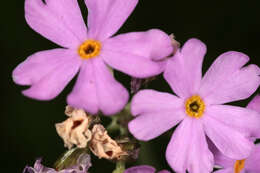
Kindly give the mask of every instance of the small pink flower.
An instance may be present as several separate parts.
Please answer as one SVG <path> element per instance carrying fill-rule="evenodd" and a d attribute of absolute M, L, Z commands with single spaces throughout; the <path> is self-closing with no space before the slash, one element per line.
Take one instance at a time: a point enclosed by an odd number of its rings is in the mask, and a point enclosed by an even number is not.
<path fill-rule="evenodd" d="M 139 166 L 136 166 L 129 168 L 124 171 L 124 173 L 154 173 L 156 172 L 155 168 L 152 167 L 147 165 L 143 165 Z M 162 170 L 162 171 L 157 172 L 159 173 L 170 173 L 170 172 L 166 170 Z"/>
<path fill-rule="evenodd" d="M 258 143 L 253 149 L 252 153 L 248 158 L 240 160 L 237 160 L 229 158 L 223 155 L 219 152 L 213 152 L 214 154 L 215 159 L 215 163 L 223 168 L 215 172 L 218 173 L 259 173 L 260 171 L 260 164 L 259 166 L 260 160 L 260 146 Z"/>
<path fill-rule="evenodd" d="M 255 65 L 244 66 L 250 59 L 243 53 L 231 51 L 220 55 L 211 66 L 202 79 L 202 64 L 204 56 L 206 52 L 206 46 L 200 41 L 196 39 L 191 39 L 185 43 L 182 49 L 178 50 L 174 57 L 169 60 L 164 73 L 164 77 L 177 96 L 167 93 L 159 92 L 152 90 L 145 90 L 141 91 L 134 96 L 131 106 L 131 112 L 136 118 L 129 123 L 129 130 L 137 139 L 147 141 L 156 137 L 179 124 L 175 131 L 167 148 L 166 153 L 166 158 L 171 167 L 178 173 L 183 173 L 187 170 L 191 173 L 208 173 L 212 171 L 214 163 L 213 156 L 208 147 L 206 136 L 212 141 L 223 154 L 231 158 L 238 160 L 245 158 L 249 156 L 254 146 L 253 142 L 248 139 L 249 134 L 254 133 L 260 128 L 260 117 L 258 113 L 252 110 L 240 107 L 222 104 L 247 98 L 256 91 L 260 83 L 260 69 Z"/>
<path fill-rule="evenodd" d="M 40 100 L 49 100 L 56 97 L 80 70 L 78 78 L 75 87 L 66 100 L 72 107 L 83 108 L 90 113 L 95 114 L 100 110 L 105 114 L 109 115 L 118 112 L 124 107 L 128 100 L 128 92 L 120 83 L 115 80 L 111 71 L 108 66 L 134 77 L 140 78 L 144 78 L 162 73 L 163 67 L 163 62 L 156 62 L 153 60 L 160 60 L 172 53 L 171 40 L 168 35 L 157 29 L 153 29 L 146 32 L 133 32 L 112 37 L 119 29 L 134 9 L 139 0 L 84 0 L 88 9 L 88 28 L 86 27 L 81 15 L 77 0 L 45 0 L 45 4 L 42 0 L 25 0 L 25 17 L 28 24 L 37 32 L 51 41 L 62 47 L 33 54 L 16 68 L 13 73 L 13 78 L 16 83 L 22 85 L 30 85 L 31 87 L 22 93 L 29 97 Z"/>
<path fill-rule="evenodd" d="M 260 171 L 260 165 L 257 163 L 260 163 L 260 145 L 258 144 L 254 146 L 254 148 L 249 157 L 239 160 L 232 159 L 225 156 L 212 144 L 210 144 L 210 150 L 213 152 L 215 160 L 215 164 L 223 168 L 215 172 L 218 173 L 259 173 Z M 254 98 L 249 104 L 246 108 L 252 109 L 260 113 L 260 95 L 258 95 L 254 97 Z M 260 138 L 260 129 L 257 134 L 251 134 L 250 137 L 255 138 Z"/>

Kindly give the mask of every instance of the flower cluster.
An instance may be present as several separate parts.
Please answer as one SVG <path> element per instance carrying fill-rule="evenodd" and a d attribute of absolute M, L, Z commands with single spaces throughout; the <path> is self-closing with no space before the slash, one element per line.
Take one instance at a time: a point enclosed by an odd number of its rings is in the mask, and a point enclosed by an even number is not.
<path fill-rule="evenodd" d="M 158 29 L 153 29 L 143 32 L 132 32 L 114 36 L 137 5 L 138 0 L 84 0 L 88 10 L 87 28 L 82 18 L 78 2 L 73 0 L 25 0 L 25 18 L 30 27 L 46 38 L 62 47 L 50 50 L 37 52 L 29 57 L 13 71 L 13 81 L 20 85 L 27 85 L 31 87 L 23 91 L 23 95 L 40 100 L 50 100 L 56 97 L 73 78 L 78 74 L 76 83 L 72 91 L 67 98 L 67 103 L 72 106 L 66 113 L 69 117 L 65 122 L 56 124 L 58 134 L 63 138 L 66 147 L 70 148 L 74 146 L 81 148 L 89 147 L 94 154 L 101 158 L 111 159 L 126 155 L 119 145 L 109 136 L 107 130 L 100 124 L 91 125 L 92 117 L 99 114 L 112 116 L 123 110 L 128 102 L 129 94 L 126 88 L 116 80 L 113 73 L 117 70 L 134 78 L 131 84 L 132 94 L 136 93 L 130 103 L 131 113 L 134 117 L 131 121 L 123 124 L 136 139 L 144 141 L 152 140 L 172 128 L 177 127 L 172 136 L 166 150 L 166 159 L 171 168 L 178 173 L 209 173 L 213 171 L 214 165 L 218 165 L 222 168 L 216 172 L 221 173 L 242 173 L 246 171 L 253 173 L 259 173 L 260 169 L 255 163 L 260 161 L 260 154 L 259 145 L 254 144 L 255 139 L 260 137 L 260 99 L 259 95 L 245 108 L 226 104 L 228 103 L 249 98 L 258 89 L 260 82 L 260 68 L 254 64 L 246 65 L 250 58 L 241 52 L 229 51 L 220 55 L 213 63 L 206 73 L 202 77 L 202 66 L 204 57 L 206 53 L 206 44 L 195 38 L 190 39 L 182 46 L 171 36 Z M 159 92 L 151 89 L 138 90 L 142 87 L 142 82 L 161 73 L 174 93 Z M 38 159 L 33 167 L 26 167 L 25 172 L 34 173 L 56 173 L 55 169 L 43 167 Z M 155 168 L 144 165 L 126 169 L 124 173 L 155 173 Z M 72 172 L 85 173 L 88 169 L 90 161 L 78 170 L 76 167 L 61 170 L 60 173 L 68 173 Z M 122 167 L 118 167 L 118 172 L 122 173 Z M 168 173 L 169 171 L 164 170 L 159 173 Z"/>

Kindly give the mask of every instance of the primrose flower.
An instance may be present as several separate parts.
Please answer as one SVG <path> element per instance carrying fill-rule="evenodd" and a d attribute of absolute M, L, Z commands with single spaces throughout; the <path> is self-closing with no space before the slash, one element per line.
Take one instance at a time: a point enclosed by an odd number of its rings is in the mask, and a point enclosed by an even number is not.
<path fill-rule="evenodd" d="M 260 171 L 260 165 L 256 163 L 260 163 L 260 145 L 258 144 L 254 147 L 253 151 L 250 155 L 250 156 L 241 160 L 237 160 L 229 158 L 225 156 L 211 143 L 210 144 L 210 150 L 213 152 L 215 160 L 215 164 L 223 168 L 215 172 L 218 173 L 259 173 Z M 258 95 L 254 97 L 254 99 L 248 104 L 247 108 L 252 109 L 260 113 L 260 95 Z M 258 134 L 253 134 L 249 137 L 255 138 L 258 137 L 259 139 L 260 135 L 260 130 Z"/>
<path fill-rule="evenodd" d="M 259 166 L 260 160 L 260 145 L 258 144 L 256 144 L 250 156 L 246 158 L 241 160 L 237 160 L 229 158 L 220 153 L 218 150 L 213 151 L 215 160 L 215 164 L 222 167 L 223 168 L 215 172 L 218 173 L 259 173 L 260 171 L 260 164 Z"/>
<path fill-rule="evenodd" d="M 210 150 L 213 152 L 215 161 L 215 164 L 221 167 L 221 169 L 215 172 L 218 173 L 259 173 L 260 171 L 260 164 L 259 166 L 260 158 L 260 145 L 258 144 L 255 145 L 251 154 L 249 157 L 239 160 L 232 159 L 223 155 L 223 154 L 219 152 L 219 151 L 216 147 L 211 144 L 210 146 Z"/>
<path fill-rule="evenodd" d="M 139 166 L 136 166 L 129 168 L 124 171 L 124 173 L 154 173 L 156 172 L 155 168 L 152 167 L 147 165 L 143 165 Z M 162 170 L 162 171 L 157 172 L 159 173 L 170 173 L 170 172 L 166 170 Z"/>
<path fill-rule="evenodd" d="M 173 50 L 170 37 L 163 32 L 157 29 L 152 29 L 146 32 L 133 32 L 112 37 L 119 29 L 134 9 L 139 0 L 84 0 L 88 10 L 88 28 L 86 27 L 81 15 L 80 9 L 76 0 L 44 0 L 25 0 L 25 18 L 30 27 L 43 36 L 62 47 L 33 54 L 17 67 L 13 72 L 13 79 L 17 84 L 32 86 L 22 93 L 29 97 L 40 100 L 49 100 L 56 97 L 72 79 L 79 72 L 78 78 L 73 90 L 69 95 L 67 99 L 68 104 L 77 108 L 83 108 L 91 114 L 96 114 L 100 109 L 105 115 L 110 115 L 119 111 L 124 107 L 128 100 L 128 92 L 120 83 L 116 81 L 109 67 L 120 71 L 136 78 L 144 78 L 156 75 L 162 72 L 164 66 L 164 62 L 159 61 L 171 54 Z"/>
<path fill-rule="evenodd" d="M 196 39 L 190 39 L 168 62 L 164 73 L 164 77 L 177 96 L 167 93 L 159 92 L 152 90 L 144 90 L 137 93 L 132 100 L 131 111 L 136 118 L 129 123 L 129 130 L 137 139 L 147 141 L 152 139 L 179 124 L 174 133 L 167 147 L 166 154 L 166 158 L 170 166 L 178 173 L 183 173 L 187 170 L 191 173 L 208 173 L 212 171 L 214 163 L 213 155 L 210 151 L 206 140 L 206 136 L 212 141 L 221 152 L 228 157 L 238 160 L 244 159 L 249 156 L 254 146 L 253 142 L 248 139 L 249 134 L 258 132 L 260 125 L 260 116 L 256 111 L 240 107 L 222 104 L 248 98 L 258 88 L 260 81 L 260 69 L 255 65 L 250 65 L 243 67 L 250 59 L 243 53 L 231 51 L 220 55 L 211 66 L 202 79 L 202 64 L 204 56 L 206 52 L 206 46 L 200 41 Z"/>

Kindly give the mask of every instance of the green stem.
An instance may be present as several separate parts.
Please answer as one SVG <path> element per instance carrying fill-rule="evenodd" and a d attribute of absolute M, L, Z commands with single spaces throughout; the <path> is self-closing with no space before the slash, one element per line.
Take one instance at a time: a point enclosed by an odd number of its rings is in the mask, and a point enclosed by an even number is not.
<path fill-rule="evenodd" d="M 120 130 L 120 125 L 118 125 L 117 120 L 118 122 L 118 117 L 116 116 L 111 117 L 112 121 L 111 122 L 107 127 L 107 130 L 111 133 L 116 132 L 114 131 Z"/>
<path fill-rule="evenodd" d="M 127 135 L 128 131 L 127 132 L 127 128 L 120 126 L 119 131 L 120 129 L 120 135 L 123 136 Z"/>
<path fill-rule="evenodd" d="M 113 118 L 112 116 L 112 119 L 111 123 L 107 126 L 107 130 L 111 133 L 118 131 L 120 132 L 120 136 L 128 135 L 127 134 L 127 128 L 122 126 L 123 125 L 119 125 L 118 122 L 118 116 L 114 116 Z"/>
<path fill-rule="evenodd" d="M 125 121 L 129 121 L 129 117 L 131 117 L 130 108 L 130 104 L 127 104 L 124 109 L 125 110 L 123 110 L 119 113 L 111 117 L 112 121 L 111 122 L 107 127 L 106 129 L 111 133 L 113 133 L 117 131 L 121 132 L 120 133 L 120 136 L 124 136 L 128 134 L 128 132 L 127 127 L 126 127 L 119 122 Z"/>
<path fill-rule="evenodd" d="M 116 167 L 115 170 L 111 173 L 123 173 L 125 170 L 125 162 L 123 161 L 119 161 L 116 163 Z"/>

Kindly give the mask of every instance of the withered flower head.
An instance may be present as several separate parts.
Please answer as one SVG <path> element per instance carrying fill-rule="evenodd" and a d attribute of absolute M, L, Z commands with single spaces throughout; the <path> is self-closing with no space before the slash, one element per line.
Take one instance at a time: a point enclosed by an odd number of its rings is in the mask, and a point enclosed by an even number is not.
<path fill-rule="evenodd" d="M 107 132 L 103 126 L 99 124 L 96 125 L 95 124 L 92 130 L 92 139 L 90 142 L 90 148 L 93 153 L 100 158 L 103 158 L 113 160 L 113 159 L 120 160 L 121 157 L 129 154 L 126 153 L 128 152 L 123 151 L 121 147 L 117 144 L 117 142 L 112 139 L 111 138 L 107 133 Z"/>
<path fill-rule="evenodd" d="M 62 123 L 58 123 L 55 125 L 56 127 L 57 132 L 59 135 L 64 141 L 64 146 L 70 148 L 74 146 L 72 145 L 75 145 L 79 148 L 83 148 L 87 146 L 87 144 L 91 138 L 91 132 L 89 128 L 91 121 L 91 117 L 87 115 L 83 109 L 76 109 L 70 106 L 67 106 L 65 112 L 65 113 L 69 118 L 63 122 Z"/>

